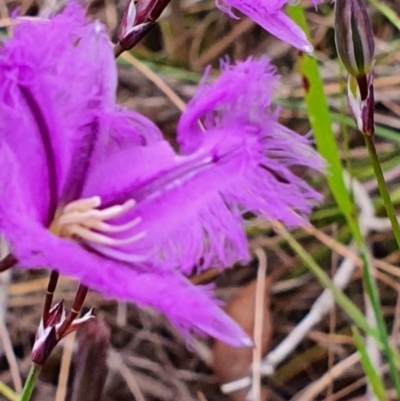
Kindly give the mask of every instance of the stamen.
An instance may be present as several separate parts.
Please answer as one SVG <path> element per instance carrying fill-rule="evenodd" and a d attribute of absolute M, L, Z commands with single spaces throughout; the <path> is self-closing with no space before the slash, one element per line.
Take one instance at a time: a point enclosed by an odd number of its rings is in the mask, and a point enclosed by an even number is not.
<path fill-rule="evenodd" d="M 143 218 L 139 217 L 130 222 L 122 225 L 113 225 L 115 226 L 106 223 L 100 222 L 95 223 L 97 224 L 93 224 L 92 228 L 97 230 L 100 231 L 111 233 L 117 233 L 125 231 L 134 227 L 139 224 L 142 220 L 142 219 Z"/>
<path fill-rule="evenodd" d="M 120 233 L 128 231 L 138 225 L 143 220 L 138 217 L 127 223 L 119 225 L 114 225 L 104 222 L 122 216 L 134 207 L 136 202 L 131 199 L 120 205 L 116 205 L 100 210 L 96 208 L 101 207 L 101 201 L 100 197 L 96 196 L 95 197 L 74 201 L 65 206 L 58 215 L 52 226 L 57 228 L 56 233 L 62 237 L 77 237 L 91 244 L 98 244 L 102 247 L 117 247 L 130 244 L 136 242 L 145 236 L 145 232 L 140 232 L 126 238 L 113 238 L 107 235 L 110 233 Z"/>
<path fill-rule="evenodd" d="M 95 197 L 83 199 L 78 200 L 70 202 L 69 204 L 65 206 L 63 211 L 64 213 L 68 213 L 76 211 L 81 212 L 87 211 L 100 206 L 101 205 L 101 201 L 100 197 L 96 196 Z"/>
<path fill-rule="evenodd" d="M 92 248 L 107 257 L 118 260 L 123 262 L 132 263 L 139 263 L 145 261 L 148 257 L 148 255 L 138 255 L 127 253 L 120 251 L 117 250 L 110 247 L 106 247 L 101 245 L 91 244 L 91 248 Z"/>
<path fill-rule="evenodd" d="M 84 221 L 85 220 L 107 220 L 120 217 L 135 206 L 135 200 L 129 200 L 122 205 L 118 205 L 107 208 L 103 210 L 97 210 L 93 208 L 100 207 L 101 203 L 100 198 L 98 198 L 99 202 L 97 204 L 97 197 L 91 198 L 82 200 L 82 203 L 76 203 L 80 201 L 76 201 L 72 202 L 64 208 L 64 213 L 60 217 L 60 225 L 66 225 Z M 92 204 L 88 202 L 92 200 Z"/>
<path fill-rule="evenodd" d="M 94 232 L 89 229 L 77 224 L 74 224 L 70 226 L 69 225 L 68 230 L 70 234 L 75 235 L 83 239 L 103 245 L 114 246 L 126 245 L 135 242 L 143 237 L 145 233 L 140 233 L 131 237 L 124 239 L 113 239 L 104 235 Z"/>

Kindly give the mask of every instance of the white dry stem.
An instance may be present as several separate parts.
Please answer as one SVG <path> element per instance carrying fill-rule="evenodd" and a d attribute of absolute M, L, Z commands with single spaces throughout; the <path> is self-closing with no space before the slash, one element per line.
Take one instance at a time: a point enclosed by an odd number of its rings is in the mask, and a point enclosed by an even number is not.
<path fill-rule="evenodd" d="M 123 52 L 120 57 L 125 61 L 131 65 L 152 82 L 166 95 L 177 108 L 182 112 L 186 109 L 186 105 L 184 101 L 161 79 L 159 75 L 155 73 L 143 63 L 136 58 L 128 52 Z"/>
<path fill-rule="evenodd" d="M 222 393 L 227 394 L 228 394 L 241 390 L 245 389 L 251 386 L 252 382 L 251 376 L 247 376 L 222 385 L 221 385 L 220 389 Z"/>

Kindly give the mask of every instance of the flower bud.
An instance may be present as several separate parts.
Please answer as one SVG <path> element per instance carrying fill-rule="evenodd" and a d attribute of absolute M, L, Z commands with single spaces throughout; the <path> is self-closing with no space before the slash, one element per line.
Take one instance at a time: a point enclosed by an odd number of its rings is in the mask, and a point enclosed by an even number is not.
<path fill-rule="evenodd" d="M 42 318 L 37 331 L 36 336 L 31 355 L 31 360 L 38 365 L 44 365 L 53 350 L 60 340 L 70 333 L 78 329 L 94 319 L 93 311 L 91 310 L 81 318 L 75 319 L 64 333 L 60 333 L 60 329 L 66 318 L 66 312 L 62 301 L 58 303 L 50 310 L 46 319 Z"/>
<path fill-rule="evenodd" d="M 128 50 L 134 47 L 155 25 L 156 21 L 159 17 L 164 9 L 169 4 L 170 0 L 130 0 L 130 1 L 125 10 L 118 34 L 119 46 L 124 50 Z"/>
<path fill-rule="evenodd" d="M 336 0 L 335 5 L 335 36 L 337 51 L 339 56 L 348 72 L 356 78 L 367 75 L 370 71 L 373 65 L 374 49 L 374 38 L 371 23 L 363 0 Z"/>

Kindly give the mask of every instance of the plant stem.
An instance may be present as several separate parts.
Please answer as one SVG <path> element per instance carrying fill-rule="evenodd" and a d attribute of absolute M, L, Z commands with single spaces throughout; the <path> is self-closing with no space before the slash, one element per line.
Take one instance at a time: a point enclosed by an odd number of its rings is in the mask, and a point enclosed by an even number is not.
<path fill-rule="evenodd" d="M 396 369 L 392 350 L 389 343 L 389 340 L 382 312 L 379 303 L 378 292 L 375 281 L 369 271 L 364 276 L 367 288 L 371 301 L 378 327 L 380 333 L 384 351 L 388 360 L 388 363 L 391 375 L 396 391 L 398 399 L 400 399 L 400 380 Z M 378 157 L 373 136 L 363 135 L 364 137 L 376 178 L 381 196 L 383 200 L 387 215 L 391 223 L 392 228 L 397 244 L 400 250 L 400 228 L 384 177 L 383 172 Z M 365 255 L 361 255 L 363 259 Z"/>
<path fill-rule="evenodd" d="M 397 244 L 400 250 L 400 227 L 396 215 L 384 177 L 383 173 L 378 157 L 373 136 L 370 137 L 364 134 L 364 137 L 369 154 L 373 169 L 377 180 L 380 193 L 383 200 L 387 215 L 390 221 Z"/>
<path fill-rule="evenodd" d="M 376 370 L 375 367 L 370 359 L 366 345 L 364 345 L 362 338 L 359 331 L 357 327 L 353 326 L 352 329 L 353 337 L 355 345 L 360 355 L 360 361 L 369 379 L 369 383 L 375 396 L 374 399 L 376 398 L 380 401 L 387 401 L 387 396 L 386 391 L 379 374 Z"/>
<path fill-rule="evenodd" d="M 377 327 L 378 329 L 383 351 L 386 356 L 389 367 L 390 374 L 397 394 L 397 397 L 400 401 L 400 382 L 395 362 L 395 356 L 389 342 L 389 338 L 385 321 L 383 315 L 380 303 L 379 294 L 375 278 L 372 276 L 368 259 L 367 253 L 364 249 L 360 251 L 360 256 L 363 261 L 364 284 L 373 309 Z"/>
<path fill-rule="evenodd" d="M 40 373 L 42 366 L 33 363 L 30 369 L 27 379 L 26 379 L 22 393 L 19 399 L 19 401 L 30 401 L 31 396 L 36 384 L 36 382 Z"/>

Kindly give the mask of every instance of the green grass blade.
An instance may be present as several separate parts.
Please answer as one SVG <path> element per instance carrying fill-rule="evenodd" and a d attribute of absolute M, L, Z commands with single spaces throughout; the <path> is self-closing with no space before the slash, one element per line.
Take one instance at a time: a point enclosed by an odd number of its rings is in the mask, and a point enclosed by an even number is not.
<path fill-rule="evenodd" d="M 360 355 L 362 365 L 365 373 L 368 379 L 368 383 L 369 383 L 375 395 L 379 401 L 384 401 L 388 400 L 386 393 L 382 380 L 378 373 L 376 372 L 375 368 L 371 362 L 366 348 L 363 342 L 363 340 L 358 329 L 353 326 L 352 329 L 353 337 L 355 345 Z"/>
<path fill-rule="evenodd" d="M 327 180 L 332 193 L 341 211 L 345 217 L 348 223 L 354 238 L 357 244 L 362 244 L 362 239 L 357 220 L 354 206 L 343 180 L 343 170 L 337 146 L 332 128 L 332 122 L 327 101 L 324 93 L 322 80 L 319 71 L 317 61 L 303 53 L 299 59 L 299 69 L 303 80 L 305 91 L 305 98 L 310 124 L 313 131 L 319 153 L 328 161 L 328 167 Z M 287 9 L 290 16 L 306 33 L 309 36 L 308 26 L 302 6 L 300 5 L 294 7 L 288 7 Z"/>

